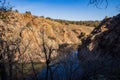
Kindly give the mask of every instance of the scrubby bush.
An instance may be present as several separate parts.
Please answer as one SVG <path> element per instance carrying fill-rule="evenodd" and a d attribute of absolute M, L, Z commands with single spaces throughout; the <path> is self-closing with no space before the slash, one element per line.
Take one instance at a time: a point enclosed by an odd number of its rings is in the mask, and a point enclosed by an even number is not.
<path fill-rule="evenodd" d="M 19 12 L 16 8 L 15 12 L 19 13 Z"/>
<path fill-rule="evenodd" d="M 55 21 L 59 22 L 59 23 L 68 25 L 69 24 L 82 25 L 88 26 L 91 27 L 97 27 L 100 23 L 102 21 L 96 21 L 98 20 L 94 21 L 71 21 L 58 19 L 52 19 Z"/>
<path fill-rule="evenodd" d="M 51 20 L 51 18 L 49 17 L 47 17 L 45 18 Z"/>
<path fill-rule="evenodd" d="M 44 18 L 44 16 L 39 16 L 42 18 Z"/>
<path fill-rule="evenodd" d="M 24 12 L 27 14 L 31 14 L 31 12 L 29 11 Z"/>

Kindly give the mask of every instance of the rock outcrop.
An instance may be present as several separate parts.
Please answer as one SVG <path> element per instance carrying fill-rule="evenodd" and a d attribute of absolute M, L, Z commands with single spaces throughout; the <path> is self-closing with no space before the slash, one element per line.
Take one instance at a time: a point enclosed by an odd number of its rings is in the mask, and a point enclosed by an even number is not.
<path fill-rule="evenodd" d="M 85 73 L 83 79 L 84 80 L 90 80 L 91 78 L 96 79 L 101 79 L 101 75 L 102 77 L 102 79 L 109 80 L 115 80 L 119 79 L 120 65 L 120 13 L 119 15 L 109 18 L 104 19 L 99 25 L 99 26 L 94 29 L 89 36 L 84 38 L 82 41 L 82 45 L 79 46 L 78 52 L 78 56 L 81 61 L 81 65 L 85 71 Z"/>
<path fill-rule="evenodd" d="M 29 13 L 20 14 L 16 12 L 0 12 L 0 29 L 1 33 L 4 33 L 4 35 L 2 35 L 2 38 L 7 41 L 11 41 L 20 40 L 20 49 L 21 53 L 24 53 L 23 57 L 24 55 L 27 62 L 30 56 L 35 60 L 40 60 L 40 57 L 43 57 L 42 51 L 43 37 L 46 45 L 47 44 L 49 47 L 51 46 L 56 49 L 58 49 L 60 44 L 76 44 L 80 43 L 80 39 L 78 37 L 82 32 L 86 33 L 86 35 L 90 33 L 91 32 L 91 28 L 83 26 L 74 25 L 70 24 L 68 25 L 62 24 L 52 20 L 46 18 L 35 16 L 34 16 Z M 38 56 L 41 55 L 42 54 L 42 56 Z M 19 56 L 18 58 L 20 58 Z"/>
<path fill-rule="evenodd" d="M 82 44 L 79 48 L 79 58 L 81 55 L 81 59 L 83 55 L 84 58 L 87 58 L 88 54 L 90 56 L 95 56 L 97 57 L 100 56 L 98 57 L 103 56 L 108 56 L 114 58 L 120 57 L 120 14 L 111 18 L 107 18 L 102 21 L 99 25 L 99 26 L 94 29 L 88 37 L 87 37 L 82 40 Z"/>

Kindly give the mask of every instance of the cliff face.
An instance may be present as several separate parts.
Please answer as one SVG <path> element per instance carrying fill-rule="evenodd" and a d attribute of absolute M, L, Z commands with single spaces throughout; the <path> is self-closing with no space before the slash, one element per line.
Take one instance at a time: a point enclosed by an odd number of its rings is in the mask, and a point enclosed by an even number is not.
<path fill-rule="evenodd" d="M 72 24 L 66 25 L 56 22 L 52 20 L 40 17 L 34 16 L 29 13 L 20 14 L 16 12 L 0 12 L 0 32 L 5 34 L 1 36 L 7 41 L 11 41 L 20 40 L 20 52 L 25 54 L 21 56 L 25 56 L 26 62 L 29 58 L 30 55 L 34 60 L 39 60 L 44 57 L 44 54 L 42 54 L 42 51 L 43 37 L 45 42 L 48 46 L 51 46 L 56 49 L 58 49 L 60 44 L 76 44 L 80 43 L 80 39 L 78 37 L 82 32 L 86 33 L 86 35 L 90 33 L 92 29 L 88 27 L 83 26 L 73 25 Z M 19 55 L 18 53 L 17 56 Z"/>
<path fill-rule="evenodd" d="M 104 19 L 99 25 L 99 26 L 94 29 L 89 36 L 84 38 L 82 41 L 82 45 L 79 46 L 78 52 L 78 56 L 81 62 L 81 66 L 82 66 L 85 72 L 83 79 L 86 80 L 88 80 L 92 78 L 95 79 L 101 79 L 101 76 L 103 76 L 102 79 L 111 80 L 115 80 L 119 79 L 120 74 L 120 13 L 119 15 L 109 18 Z"/>
<path fill-rule="evenodd" d="M 93 58 L 104 57 L 119 58 L 120 56 L 120 14 L 111 18 L 107 18 L 102 21 L 99 26 L 94 29 L 89 36 L 83 39 L 82 44 L 79 48 L 78 51 L 79 49 L 79 58 L 82 59 L 89 59 L 90 57 Z"/>

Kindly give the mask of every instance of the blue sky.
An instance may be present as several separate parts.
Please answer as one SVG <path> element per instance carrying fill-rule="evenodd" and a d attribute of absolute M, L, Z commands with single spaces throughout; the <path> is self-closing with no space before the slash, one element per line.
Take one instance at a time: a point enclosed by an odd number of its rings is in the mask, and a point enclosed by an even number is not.
<path fill-rule="evenodd" d="M 8 0 L 11 4 L 12 5 L 14 6 L 14 9 L 18 9 L 20 11 L 18 12 L 24 13 L 26 11 L 31 11 L 31 12 L 33 15 L 49 17 L 56 19 L 74 20 L 78 21 L 81 20 L 101 20 L 106 16 L 111 16 L 109 17 L 117 15 L 119 12 L 117 8 L 116 7 L 119 3 L 120 5 L 120 0 L 108 0 L 109 4 L 107 9 L 104 8 L 100 9 L 97 8 L 92 5 L 88 5 L 89 1 L 90 0 Z M 102 7 L 104 7 L 103 5 Z"/>

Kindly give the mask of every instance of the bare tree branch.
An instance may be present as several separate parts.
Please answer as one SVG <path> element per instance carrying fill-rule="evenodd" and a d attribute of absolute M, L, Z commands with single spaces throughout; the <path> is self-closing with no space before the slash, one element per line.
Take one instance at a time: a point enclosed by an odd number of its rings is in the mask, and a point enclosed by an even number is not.
<path fill-rule="evenodd" d="M 91 4 L 96 7 L 100 9 L 103 7 L 106 9 L 108 6 L 108 0 L 90 0 L 89 3 L 90 4 Z M 104 5 L 103 6 L 103 4 L 104 4 Z M 101 6 L 102 6 L 102 7 L 101 8 Z"/>

